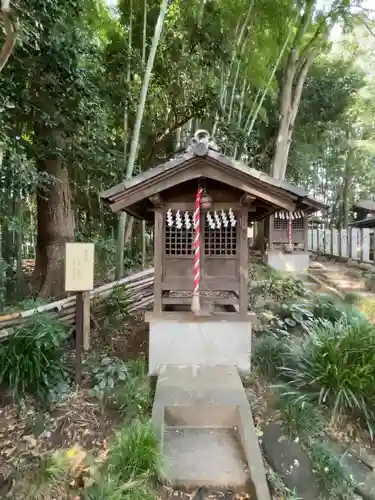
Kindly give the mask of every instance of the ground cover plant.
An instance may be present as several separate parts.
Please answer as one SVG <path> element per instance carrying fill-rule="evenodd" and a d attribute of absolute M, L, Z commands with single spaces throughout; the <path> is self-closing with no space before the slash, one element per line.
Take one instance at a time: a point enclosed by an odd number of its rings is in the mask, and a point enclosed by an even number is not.
<path fill-rule="evenodd" d="M 55 322 L 50 315 L 37 315 L 30 323 L 15 330 L 0 346 L 0 383 L 2 403 L 0 409 L 0 492 L 9 494 L 6 498 L 44 500 L 102 499 L 110 500 L 123 499 L 136 500 L 156 498 L 157 481 L 162 475 L 162 460 L 157 448 L 156 437 L 150 422 L 151 399 L 146 362 L 141 357 L 147 349 L 140 340 L 134 341 L 134 328 L 138 329 L 139 319 L 123 314 L 123 305 L 118 303 L 110 338 L 102 335 L 109 327 L 101 321 L 104 304 L 97 317 L 94 307 L 94 322 L 99 328 L 92 331 L 93 350 L 84 362 L 84 386 L 77 390 L 74 385 L 74 353 L 69 330 L 63 324 Z M 108 308 L 115 308 L 113 297 L 108 297 Z M 118 320 L 120 316 L 124 319 L 121 325 Z M 122 343 L 114 342 L 120 336 Z M 132 343 L 126 340 L 131 337 Z"/>
<path fill-rule="evenodd" d="M 326 294 L 308 293 L 301 297 L 278 303 L 270 296 L 264 301 L 263 325 L 253 343 L 253 365 L 263 382 L 268 399 L 268 410 L 257 403 L 261 410 L 260 423 L 269 418 L 279 418 L 293 439 L 297 439 L 308 454 L 318 475 L 321 487 L 330 494 L 330 498 L 353 499 L 356 488 L 355 479 L 343 465 L 337 451 L 330 446 L 330 438 L 338 439 L 335 432 L 340 436 L 344 433 L 343 422 L 352 422 L 361 426 L 361 435 L 372 439 L 374 415 L 375 386 L 373 382 L 375 373 L 375 329 L 361 308 L 357 297 L 351 297 L 341 300 Z"/>
<path fill-rule="evenodd" d="M 17 329 L 4 341 L 0 345 L 0 385 L 4 385 L 15 399 L 20 400 L 28 396 L 34 396 L 40 400 L 53 399 L 54 393 L 68 382 L 68 376 L 63 357 L 64 348 L 66 344 L 69 329 L 63 324 L 55 321 L 44 315 L 37 315 L 31 322 Z"/>

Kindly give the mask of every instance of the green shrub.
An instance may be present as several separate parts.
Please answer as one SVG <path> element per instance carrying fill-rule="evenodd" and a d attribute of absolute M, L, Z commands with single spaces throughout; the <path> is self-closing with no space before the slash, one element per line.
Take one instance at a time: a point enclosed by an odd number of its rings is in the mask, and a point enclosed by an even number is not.
<path fill-rule="evenodd" d="M 344 297 L 344 302 L 347 304 L 352 305 L 356 305 L 360 304 L 361 300 L 361 296 L 359 293 L 353 292 L 347 292 Z"/>
<path fill-rule="evenodd" d="M 289 386 L 280 386 L 278 390 L 277 406 L 281 411 L 283 416 L 283 420 L 293 437 L 300 437 L 306 441 L 316 437 L 322 433 L 324 429 L 324 419 L 315 406 L 309 400 L 307 396 L 291 390 Z"/>
<path fill-rule="evenodd" d="M 109 450 L 110 461 L 108 465 L 108 471 L 112 474 L 116 474 L 124 481 L 133 480 L 139 478 L 143 478 L 148 481 L 163 477 L 163 461 L 159 451 L 158 442 L 154 429 L 150 421 L 145 422 L 136 418 L 128 427 L 125 427 L 118 433 Z"/>
<path fill-rule="evenodd" d="M 325 320 L 318 320 L 310 324 L 310 329 L 306 338 L 302 345 L 292 348 L 287 358 L 288 365 L 281 370 L 288 379 L 291 385 L 300 391 L 307 392 L 319 402 L 331 408 L 333 418 L 339 413 L 349 413 L 361 416 L 367 424 L 371 433 L 371 421 L 374 417 L 375 393 L 375 331 L 373 326 L 367 321 L 360 317 L 351 316 L 343 318 L 335 323 Z"/>
<path fill-rule="evenodd" d="M 111 402 L 117 409 L 122 414 L 128 419 L 138 416 L 139 417 L 146 416 L 150 410 L 152 401 L 147 373 L 146 364 L 143 360 L 127 362 L 128 376 L 125 381 L 120 384 L 115 390 L 111 397 Z"/>
<path fill-rule="evenodd" d="M 253 363 L 264 376 L 271 380 L 275 378 L 279 374 L 280 370 L 284 363 L 285 356 L 289 349 L 287 339 L 279 339 L 270 333 L 257 338 L 254 342 L 252 359 Z"/>
<path fill-rule="evenodd" d="M 332 322 L 339 321 L 344 318 L 359 317 L 365 320 L 365 316 L 355 304 L 355 300 L 353 296 L 350 295 L 342 301 L 335 299 L 331 296 L 326 294 L 318 295 L 312 309 L 312 312 L 315 319 L 325 319 Z"/>
<path fill-rule="evenodd" d="M 67 327 L 61 323 L 52 321 L 48 316 L 37 315 L 33 321 L 15 331 L 4 343 L 0 344 L 0 384 L 5 384 L 15 399 L 21 399 L 27 395 L 31 395 L 44 399 L 60 384 L 66 380 L 66 372 L 62 360 L 62 348 L 67 336 Z"/>
<path fill-rule="evenodd" d="M 306 323 L 313 319 L 313 313 L 309 308 L 309 304 L 306 302 L 291 304 L 284 303 L 275 305 L 270 308 L 275 315 L 267 327 L 266 331 L 274 334 L 277 336 L 288 336 L 290 331 L 296 328 L 302 331 L 305 327 Z"/>
<path fill-rule="evenodd" d="M 317 297 L 312 309 L 313 316 L 317 319 L 324 319 L 328 320 L 332 322 L 339 321 L 344 315 L 344 309 L 341 304 L 342 303 L 338 304 L 336 300 L 331 296 L 326 294 L 321 294 L 317 296 Z"/>

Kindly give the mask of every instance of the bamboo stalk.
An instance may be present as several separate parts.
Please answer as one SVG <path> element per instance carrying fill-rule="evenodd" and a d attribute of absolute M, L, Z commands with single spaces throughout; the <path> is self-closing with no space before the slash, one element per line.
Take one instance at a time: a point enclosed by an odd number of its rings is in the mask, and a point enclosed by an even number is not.
<path fill-rule="evenodd" d="M 95 289 L 90 292 L 90 299 L 97 297 L 104 297 L 112 293 L 115 288 L 125 285 L 128 290 L 140 289 L 144 286 L 148 286 L 152 284 L 154 270 L 151 268 L 113 282 L 108 284 L 103 285 Z M 0 316 L 0 329 L 9 325 L 9 322 L 13 322 L 14 320 L 28 318 L 38 313 L 50 312 L 66 310 L 69 308 L 75 308 L 76 296 L 73 296 L 25 311 L 16 312 Z"/>

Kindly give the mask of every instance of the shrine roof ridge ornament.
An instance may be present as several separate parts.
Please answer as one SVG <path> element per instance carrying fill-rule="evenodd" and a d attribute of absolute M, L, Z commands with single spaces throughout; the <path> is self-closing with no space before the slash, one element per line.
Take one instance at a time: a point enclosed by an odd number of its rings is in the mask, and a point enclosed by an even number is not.
<path fill-rule="evenodd" d="M 212 139 L 210 133 L 206 130 L 200 129 L 195 132 L 194 137 L 189 137 L 186 142 L 185 153 L 192 153 L 198 156 L 206 156 L 210 150 L 220 152 L 219 148 L 215 141 Z"/>

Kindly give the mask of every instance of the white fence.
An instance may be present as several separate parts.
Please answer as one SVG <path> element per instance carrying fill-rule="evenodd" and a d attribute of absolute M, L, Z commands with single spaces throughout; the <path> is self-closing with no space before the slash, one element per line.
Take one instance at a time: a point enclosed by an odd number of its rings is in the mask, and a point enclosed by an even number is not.
<path fill-rule="evenodd" d="M 327 255 L 348 258 L 355 260 L 359 260 L 363 262 L 374 262 L 374 229 L 360 229 L 352 228 L 348 230 L 326 229 L 310 229 L 308 232 L 308 243 L 309 251 L 312 251 Z"/>

